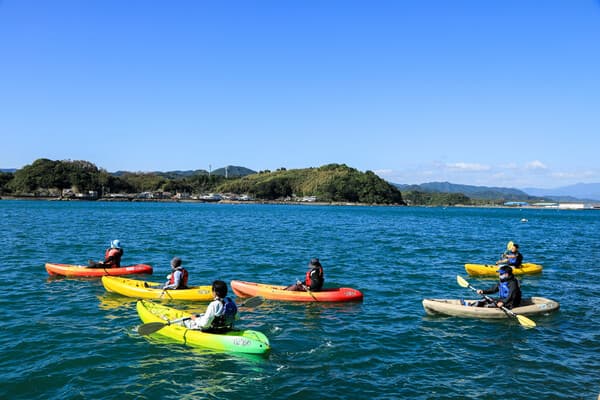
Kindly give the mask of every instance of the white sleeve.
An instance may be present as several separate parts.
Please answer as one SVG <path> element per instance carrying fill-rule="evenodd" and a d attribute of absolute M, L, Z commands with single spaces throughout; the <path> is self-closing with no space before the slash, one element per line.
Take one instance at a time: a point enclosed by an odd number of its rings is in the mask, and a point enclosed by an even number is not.
<path fill-rule="evenodd" d="M 213 320 L 218 314 L 223 306 L 222 306 L 221 302 L 217 300 L 210 303 L 207 308 L 205 313 L 199 318 L 194 321 L 197 328 L 195 329 L 209 328 Z"/>

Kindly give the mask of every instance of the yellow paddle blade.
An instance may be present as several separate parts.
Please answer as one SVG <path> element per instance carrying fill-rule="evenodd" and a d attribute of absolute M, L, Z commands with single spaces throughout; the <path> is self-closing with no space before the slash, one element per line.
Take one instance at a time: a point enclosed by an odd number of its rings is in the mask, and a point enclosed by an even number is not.
<path fill-rule="evenodd" d="M 516 316 L 518 320 L 521 325 L 527 328 L 532 328 L 536 327 L 536 323 L 532 320 L 522 315 L 516 315 Z"/>
<path fill-rule="evenodd" d="M 469 286 L 469 283 L 463 278 L 459 275 L 457 275 L 456 280 L 457 278 L 457 282 L 461 287 L 465 287 L 465 288 Z"/>
<path fill-rule="evenodd" d="M 514 245 L 513 241 L 509 241 L 507 244 L 507 250 L 512 251 L 512 249 Z"/>

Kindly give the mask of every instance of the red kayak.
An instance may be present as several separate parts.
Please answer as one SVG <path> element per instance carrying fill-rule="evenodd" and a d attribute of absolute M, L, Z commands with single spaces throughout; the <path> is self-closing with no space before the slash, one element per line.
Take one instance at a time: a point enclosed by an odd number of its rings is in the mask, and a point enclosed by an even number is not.
<path fill-rule="evenodd" d="M 138 264 L 129 266 L 125 266 L 117 268 L 92 268 L 80 265 L 59 264 L 53 263 L 46 263 L 45 267 L 49 275 L 55 275 L 71 277 L 99 277 L 107 275 L 119 275 L 142 274 L 152 274 L 153 269 L 150 265 L 142 264 Z"/>
<path fill-rule="evenodd" d="M 242 297 L 248 297 L 261 296 L 267 299 L 273 300 L 288 301 L 317 302 L 338 302 L 359 301 L 363 300 L 363 295 L 360 291 L 350 288 L 325 288 L 318 292 L 312 291 L 290 291 L 284 290 L 286 286 L 281 286 L 241 281 L 233 280 L 230 283 L 232 289 L 237 296 Z"/>

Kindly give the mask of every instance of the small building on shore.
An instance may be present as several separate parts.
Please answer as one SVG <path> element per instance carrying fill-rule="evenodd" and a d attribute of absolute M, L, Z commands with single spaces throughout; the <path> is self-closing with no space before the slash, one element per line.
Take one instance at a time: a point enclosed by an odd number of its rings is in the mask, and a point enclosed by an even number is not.
<path fill-rule="evenodd" d="M 529 204 L 528 202 L 520 201 L 510 201 L 503 203 L 504 206 L 511 207 L 521 207 L 528 206 Z"/>

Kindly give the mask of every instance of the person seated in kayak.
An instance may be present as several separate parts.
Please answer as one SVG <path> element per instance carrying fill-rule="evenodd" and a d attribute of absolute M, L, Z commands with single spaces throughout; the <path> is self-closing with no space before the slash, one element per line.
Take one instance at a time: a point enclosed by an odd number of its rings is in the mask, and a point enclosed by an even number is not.
<path fill-rule="evenodd" d="M 503 306 L 509 309 L 520 306 L 522 294 L 519 282 L 514 275 L 511 267 L 506 265 L 500 267 L 498 271 L 499 275 L 499 282 L 492 287 L 486 290 L 477 289 L 477 294 L 488 294 L 499 293 L 499 298 L 495 299 L 496 304 L 492 303 L 485 299 L 478 301 L 475 305 L 478 307 L 501 307 Z"/>
<path fill-rule="evenodd" d="M 514 268 L 521 268 L 522 264 L 523 257 L 519 250 L 519 245 L 510 241 L 507 246 L 507 250 L 502 254 L 501 259 L 496 262 L 497 265 L 508 265 Z"/>
<path fill-rule="evenodd" d="M 228 290 L 227 285 L 224 281 L 216 280 L 212 283 L 212 292 L 214 299 L 207 307 L 203 315 L 194 315 L 188 320 L 184 320 L 184 325 L 189 329 L 201 330 L 205 332 L 214 333 L 223 333 L 232 330 L 237 316 L 237 306 L 233 300 L 227 296 Z"/>
<path fill-rule="evenodd" d="M 318 258 L 312 258 L 308 264 L 309 269 L 306 273 L 305 281 L 297 281 L 296 284 L 293 284 L 285 288 L 285 290 L 294 291 L 308 291 L 306 290 L 317 292 L 321 290 L 323 286 L 324 282 L 324 277 L 323 268 Z"/>
<path fill-rule="evenodd" d="M 188 271 L 182 267 L 182 260 L 178 257 L 174 257 L 170 263 L 172 271 L 167 277 L 168 279 L 163 287 L 163 290 L 168 290 L 187 289 L 188 279 Z"/>
<path fill-rule="evenodd" d="M 109 248 L 105 252 L 105 256 L 104 261 L 98 262 L 92 261 L 94 260 L 89 260 L 89 267 L 94 268 L 120 268 L 121 258 L 123 254 L 123 250 L 119 240 L 112 240 Z"/>

